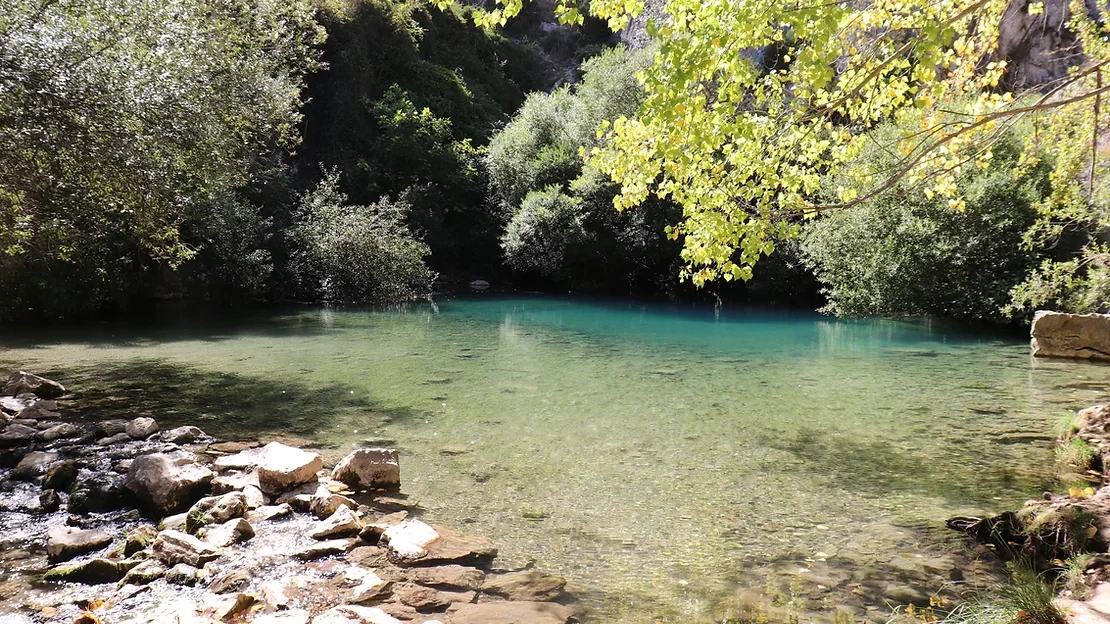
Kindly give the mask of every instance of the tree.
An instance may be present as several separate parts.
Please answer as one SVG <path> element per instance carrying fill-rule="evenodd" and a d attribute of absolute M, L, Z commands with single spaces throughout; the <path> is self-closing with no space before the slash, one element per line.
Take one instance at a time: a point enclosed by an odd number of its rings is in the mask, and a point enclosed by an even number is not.
<path fill-rule="evenodd" d="M 1049 166 L 1044 161 L 1035 167 L 1020 166 L 1024 137 L 1014 130 L 996 144 L 990 166 L 970 168 L 957 181 L 960 194 L 965 201 L 964 210 L 952 210 L 942 198 L 904 184 L 858 204 L 851 210 L 832 211 L 804 224 L 800 241 L 803 259 L 823 285 L 828 302 L 824 310 L 840 316 L 931 316 L 993 321 L 1004 320 L 1003 308 L 1009 303 L 1011 290 L 1024 279 L 1044 250 L 1022 248 L 1023 237 L 1038 217 L 1036 207 L 1049 192 Z M 853 167 L 882 169 L 898 156 L 873 147 Z M 851 169 L 831 174 L 825 188 L 837 188 L 837 178 L 853 176 Z M 897 133 L 902 130 L 887 123 L 873 130 L 872 134 Z M 876 145 L 885 143 L 883 136 L 876 136 Z"/>
<path fill-rule="evenodd" d="M 1000 31 L 1005 19 L 1021 18 L 1034 25 L 1049 19 L 1043 2 L 996 0 L 879 0 L 868 3 L 784 3 L 723 0 L 669 0 L 662 20 L 648 26 L 662 42 L 654 64 L 641 75 L 647 96 L 637 114 L 603 127 L 611 140 L 591 151 L 591 162 L 621 185 L 615 204 L 620 210 L 640 204 L 652 195 L 673 199 L 683 207 L 683 220 L 669 231 L 684 242 L 685 275 L 699 285 L 714 279 L 748 279 L 758 258 L 774 251 L 774 240 L 796 235 L 798 220 L 823 211 L 848 208 L 903 183 L 923 186 L 957 210 L 965 207 L 956 183 L 963 170 L 990 161 L 992 146 L 1017 120 L 1047 112 L 1070 115 L 1073 122 L 1054 136 L 1036 136 L 1065 149 L 1092 145 L 1107 120 L 1098 103 L 1107 89 L 1100 75 L 1110 61 L 1110 43 L 1105 26 L 1080 3 L 1049 2 L 1064 12 L 1076 45 L 1063 51 L 1073 71 L 1026 94 L 1006 80 L 1008 63 L 1000 54 Z M 865 131 L 879 122 L 915 119 L 919 123 L 884 148 L 901 156 L 892 170 L 862 171 L 827 202 L 819 192 L 824 174 L 855 161 L 871 140 Z M 591 0 L 588 11 L 619 29 L 644 8 L 638 0 Z M 488 23 L 500 22 L 518 8 L 521 0 L 508 0 L 484 17 Z M 570 1 L 559 9 L 567 21 L 581 20 L 580 8 Z"/>
<path fill-rule="evenodd" d="M 385 197 L 372 205 L 348 205 L 346 195 L 339 191 L 339 173 L 331 169 L 317 185 L 302 197 L 295 224 L 289 233 L 293 250 L 290 266 L 296 294 L 307 300 L 356 302 L 412 299 L 429 293 L 434 275 L 423 262 L 429 251 L 426 245 L 412 237 L 405 224 L 406 213 L 411 207 L 404 199 L 394 202 Z"/>
<path fill-rule="evenodd" d="M 174 266 L 194 255 L 196 248 L 182 239 L 179 229 L 191 210 L 207 201 L 221 202 L 247 180 L 252 160 L 274 147 L 296 145 L 304 72 L 317 68 L 317 46 L 324 40 L 310 1 L 201 0 L 14 0 L 0 15 L 0 284 L 18 296 L 0 305 L 40 306 L 54 298 L 43 290 L 62 281 L 86 290 L 84 304 L 93 307 L 135 281 L 134 277 L 161 261 Z"/>

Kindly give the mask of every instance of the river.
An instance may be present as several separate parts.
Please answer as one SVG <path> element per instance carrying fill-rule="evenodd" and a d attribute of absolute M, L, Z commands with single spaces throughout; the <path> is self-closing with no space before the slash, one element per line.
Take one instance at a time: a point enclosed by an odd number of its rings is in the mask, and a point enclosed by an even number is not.
<path fill-rule="evenodd" d="M 848 618 L 884 621 L 892 605 L 990 576 L 965 543 L 942 527 L 951 514 L 999 512 L 1054 486 L 1051 429 L 1061 414 L 1108 398 L 1110 367 L 1078 362 L 1033 361 L 1021 336 L 978 332 L 924 321 L 844 321 L 801 312 L 548 297 L 475 296 L 387 309 L 296 308 L 222 320 L 192 318 L 9 331 L 0 338 L 0 364 L 23 367 L 63 380 L 96 415 L 148 413 L 166 425 L 189 422 L 228 439 L 281 433 L 302 437 L 337 454 L 360 444 L 393 444 L 401 451 L 403 490 L 422 505 L 424 519 L 490 537 L 503 549 L 500 561 L 558 572 L 592 609 L 591 622 L 699 624 L 776 613 L 800 614 L 802 620 Z"/>

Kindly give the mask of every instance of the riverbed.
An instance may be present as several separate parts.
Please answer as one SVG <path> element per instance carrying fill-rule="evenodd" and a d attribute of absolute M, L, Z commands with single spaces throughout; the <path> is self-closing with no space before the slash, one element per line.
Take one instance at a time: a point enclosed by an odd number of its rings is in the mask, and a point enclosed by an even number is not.
<path fill-rule="evenodd" d="M 806 614 L 805 621 L 847 616 L 884 621 L 892 607 L 988 579 L 993 572 L 942 522 L 951 515 L 1000 512 L 1055 486 L 1050 431 L 1061 414 L 1108 399 L 1110 365 L 1033 360 L 1022 336 L 918 321 L 842 321 L 804 312 L 564 298 L 481 296 L 378 309 L 294 308 L 220 320 L 175 316 L 158 320 L 12 331 L 0 337 L 0 362 L 65 380 L 87 415 L 151 415 L 168 425 L 187 422 L 227 439 L 279 434 L 303 439 L 337 454 L 359 445 L 395 445 L 401 452 L 403 490 L 422 505 L 427 520 L 487 536 L 500 546 L 507 565 L 541 561 L 592 609 L 591 623 L 716 622 L 762 612 Z"/>

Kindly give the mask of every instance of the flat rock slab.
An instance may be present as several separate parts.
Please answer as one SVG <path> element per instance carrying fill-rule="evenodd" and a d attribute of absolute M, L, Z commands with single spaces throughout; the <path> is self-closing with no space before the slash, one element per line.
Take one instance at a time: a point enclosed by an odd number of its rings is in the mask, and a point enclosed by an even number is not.
<path fill-rule="evenodd" d="M 1037 357 L 1051 357 L 1084 359 L 1110 361 L 1110 315 L 1096 314 L 1078 315 L 1047 311 L 1037 311 L 1034 317 L 1031 330 L 1031 345 L 1033 355 Z"/>
<path fill-rule="evenodd" d="M 446 619 L 447 624 L 565 624 L 573 615 L 572 610 L 564 605 L 547 602 L 492 602 L 486 603 L 465 605 Z"/>
<path fill-rule="evenodd" d="M 424 568 L 416 568 L 412 570 L 411 578 L 417 582 L 426 585 L 456 589 L 471 590 L 481 589 L 486 577 L 484 572 L 475 568 L 457 565 L 447 565 Z"/>
<path fill-rule="evenodd" d="M 80 555 L 95 551 L 108 545 L 113 539 L 113 535 L 105 530 L 97 529 L 83 530 L 66 526 L 52 527 L 48 532 L 47 543 L 47 550 L 48 558 L 53 562 L 64 561 Z"/>

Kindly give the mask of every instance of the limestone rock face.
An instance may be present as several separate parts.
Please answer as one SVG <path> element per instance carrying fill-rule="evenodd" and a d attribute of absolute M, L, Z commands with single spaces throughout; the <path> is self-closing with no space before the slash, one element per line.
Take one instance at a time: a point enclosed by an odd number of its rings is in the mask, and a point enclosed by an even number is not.
<path fill-rule="evenodd" d="M 290 488 L 316 479 L 316 473 L 323 468 L 322 460 L 318 454 L 305 451 L 276 442 L 272 442 L 263 447 L 258 466 L 258 477 L 260 489 L 265 493 L 273 495 L 279 494 Z"/>
<path fill-rule="evenodd" d="M 1110 361 L 1110 315 L 1094 314 L 1077 315 L 1046 311 L 1038 311 L 1034 317 L 1031 332 L 1031 343 L 1033 355 L 1039 357 L 1051 357 L 1085 359 Z"/>
<path fill-rule="evenodd" d="M 193 463 L 179 464 L 171 457 L 162 452 L 138 457 L 130 464 L 124 486 L 137 496 L 142 503 L 155 509 L 164 514 L 173 513 L 189 506 L 198 498 L 207 492 L 215 473 L 204 467 Z"/>
<path fill-rule="evenodd" d="M 153 555 L 166 564 L 172 566 L 182 563 L 195 567 L 199 567 L 219 557 L 221 553 L 219 549 L 188 534 L 174 530 L 166 530 L 159 534 L 152 545 Z"/>
<path fill-rule="evenodd" d="M 65 526 L 58 526 L 50 529 L 48 533 L 47 544 L 47 553 L 50 561 L 55 562 L 67 560 L 80 555 L 100 549 L 109 544 L 113 538 L 112 534 L 100 529 L 83 530 Z"/>
<path fill-rule="evenodd" d="M 565 624 L 573 615 L 571 609 L 560 604 L 547 602 L 488 602 L 490 603 L 470 604 L 464 606 L 450 616 L 450 624 Z"/>
<path fill-rule="evenodd" d="M 13 396 L 30 393 L 44 399 L 55 399 L 67 393 L 66 389 L 59 383 L 34 374 L 23 371 L 19 371 L 10 375 L 7 381 L 0 390 L 0 395 Z"/>
<path fill-rule="evenodd" d="M 353 488 L 375 488 L 396 489 L 400 488 L 400 472 L 397 452 L 393 449 L 380 449 L 365 448 L 356 450 L 345 457 L 337 464 L 333 471 L 333 478 L 344 483 Z"/>

